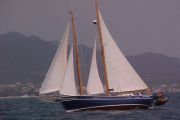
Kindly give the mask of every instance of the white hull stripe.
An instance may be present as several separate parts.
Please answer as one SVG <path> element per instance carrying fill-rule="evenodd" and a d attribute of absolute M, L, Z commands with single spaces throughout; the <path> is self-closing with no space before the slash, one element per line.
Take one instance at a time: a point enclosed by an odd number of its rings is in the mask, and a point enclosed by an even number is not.
<path fill-rule="evenodd" d="M 116 105 L 106 105 L 102 106 L 88 107 L 82 108 L 70 110 L 66 110 L 66 112 L 72 112 L 76 111 L 85 110 L 96 108 L 102 108 L 109 107 L 120 106 L 118 107 L 125 106 L 137 106 L 150 107 L 148 105 L 140 104 L 118 104 Z"/>

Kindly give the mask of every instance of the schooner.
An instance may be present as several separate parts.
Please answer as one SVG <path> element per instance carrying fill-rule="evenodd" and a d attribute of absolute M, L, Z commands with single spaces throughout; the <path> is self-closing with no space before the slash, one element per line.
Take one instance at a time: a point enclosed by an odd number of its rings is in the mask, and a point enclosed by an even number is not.
<path fill-rule="evenodd" d="M 95 40 L 94 45 L 91 63 L 88 81 L 86 87 L 86 93 L 83 89 L 83 84 L 81 74 L 78 46 L 77 36 L 75 22 L 74 14 L 72 10 L 69 12 L 71 16 L 71 20 L 68 24 L 66 29 L 51 65 L 43 83 L 39 91 L 39 95 L 44 95 L 49 94 L 54 92 L 58 93 L 58 97 L 56 97 L 53 101 L 60 102 L 67 111 L 90 110 L 120 110 L 137 108 L 141 108 L 146 109 L 151 106 L 155 103 L 155 105 L 160 105 L 164 104 L 167 100 L 164 96 L 164 94 L 154 94 L 150 93 L 149 88 L 142 79 L 133 68 L 123 54 L 117 45 L 115 41 L 111 35 L 104 21 L 98 6 L 97 0 L 95 0 L 96 10 L 96 19 L 95 23 L 98 29 L 98 35 Z M 96 43 L 99 39 L 100 44 L 103 69 L 104 81 L 105 85 L 103 85 L 97 68 L 96 49 Z M 73 35 L 74 40 L 71 46 L 69 56 L 68 56 L 67 52 L 70 29 L 72 29 Z M 76 84 L 75 77 L 75 73 L 77 73 L 78 85 Z M 76 64 L 76 72 L 75 71 L 74 64 Z M 74 58 L 74 52 L 75 54 L 75 61 Z"/>

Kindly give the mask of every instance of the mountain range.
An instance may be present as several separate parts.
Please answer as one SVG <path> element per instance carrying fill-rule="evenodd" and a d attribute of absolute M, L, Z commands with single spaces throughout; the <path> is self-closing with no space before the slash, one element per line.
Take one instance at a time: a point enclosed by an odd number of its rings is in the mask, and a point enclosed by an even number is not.
<path fill-rule="evenodd" d="M 10 32 L 5 34 L 0 35 L 0 84 L 0 96 L 14 96 L 27 94 L 28 95 L 33 95 L 37 94 L 41 84 L 46 74 L 57 49 L 59 42 L 57 41 L 46 41 L 36 36 L 26 36 L 20 33 L 16 32 Z M 153 88 L 156 88 L 160 86 L 166 86 L 171 85 L 171 87 L 180 87 L 180 60 L 177 58 L 171 57 L 161 54 L 154 53 L 148 52 L 150 53 L 145 53 L 131 56 L 127 56 L 127 59 L 138 73 L 148 85 Z M 81 44 L 80 46 L 79 44 L 81 64 L 83 79 L 86 80 L 88 76 L 89 69 L 92 51 L 92 49 L 86 46 Z M 99 66 L 100 75 L 102 78 L 102 68 L 103 67 Z M 97 56 L 98 61 L 100 61 L 100 52 L 99 50 Z"/>

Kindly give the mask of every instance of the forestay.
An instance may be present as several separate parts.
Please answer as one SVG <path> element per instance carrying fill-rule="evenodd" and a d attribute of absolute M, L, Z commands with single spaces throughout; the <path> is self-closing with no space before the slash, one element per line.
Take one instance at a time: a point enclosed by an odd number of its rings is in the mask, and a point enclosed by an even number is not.
<path fill-rule="evenodd" d="M 107 68 L 107 72 L 109 85 L 110 89 L 113 89 L 113 92 L 121 92 L 130 91 L 143 90 L 149 87 L 147 87 L 147 86 L 137 73 L 135 71 L 129 63 L 116 44 L 108 30 L 100 13 L 100 11 L 99 10 L 100 24 L 100 25 L 102 33 L 103 43 L 105 51 L 105 57 Z"/>
<path fill-rule="evenodd" d="M 88 94 L 93 94 L 104 93 L 104 91 L 102 83 L 100 79 L 97 67 L 96 54 L 96 40 L 95 40 L 93 52 L 92 57 L 90 69 L 88 81 L 87 86 L 87 90 Z"/>
<path fill-rule="evenodd" d="M 67 59 L 67 48 L 68 40 L 70 29 L 70 23 L 68 23 L 67 27 L 63 36 L 61 40 L 61 42 L 56 53 L 54 58 L 52 62 L 48 72 L 42 85 L 39 91 L 39 94 L 44 94 L 58 91 L 60 90 L 60 86 L 62 83 L 64 77 L 65 69 L 66 71 Z"/>

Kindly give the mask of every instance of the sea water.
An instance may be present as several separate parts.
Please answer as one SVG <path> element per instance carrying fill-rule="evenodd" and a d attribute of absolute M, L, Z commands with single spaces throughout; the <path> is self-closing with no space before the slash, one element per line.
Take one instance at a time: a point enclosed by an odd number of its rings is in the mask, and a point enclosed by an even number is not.
<path fill-rule="evenodd" d="M 4 99 L 0 99 L 0 120 L 180 120 L 180 93 L 168 93 L 167 97 L 168 96 L 169 100 L 166 105 L 159 107 L 151 108 L 147 110 L 139 110 L 119 111 L 93 111 L 73 112 L 69 113 L 65 111 L 61 105 L 62 104 L 56 103 L 49 103 L 41 101 L 35 98 L 18 98 Z"/>

